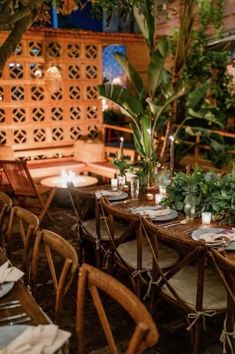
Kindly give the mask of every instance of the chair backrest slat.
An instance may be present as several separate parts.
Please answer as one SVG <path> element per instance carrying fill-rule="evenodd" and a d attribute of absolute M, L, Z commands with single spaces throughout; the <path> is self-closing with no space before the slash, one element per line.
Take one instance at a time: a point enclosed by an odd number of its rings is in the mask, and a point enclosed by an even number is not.
<path fill-rule="evenodd" d="M 37 195 L 37 191 L 34 183 L 30 174 L 28 170 L 27 164 L 25 161 L 7 160 L 0 160 L 0 165 L 4 170 L 7 177 L 12 187 L 12 188 L 16 195 L 29 196 L 35 196 Z"/>
<path fill-rule="evenodd" d="M 80 268 L 79 275 L 77 298 L 77 314 L 76 318 L 77 322 L 78 342 L 78 353 L 85 353 L 84 319 L 84 312 L 86 289 L 90 290 L 95 307 L 98 312 L 100 321 L 105 333 L 107 342 L 109 346 L 110 353 L 118 353 L 116 344 L 113 337 L 105 310 L 104 302 L 102 302 L 99 293 L 100 290 L 111 297 L 114 300 L 131 316 L 136 325 L 133 333 L 129 339 L 125 353 L 140 353 L 149 347 L 153 346 L 158 341 L 158 333 L 154 322 L 150 314 L 141 301 L 127 288 L 117 280 L 97 268 L 84 263 Z"/>
<path fill-rule="evenodd" d="M 68 241 L 57 234 L 49 230 L 44 229 L 37 232 L 36 239 L 33 252 L 31 272 L 31 280 L 33 293 L 36 294 L 37 287 L 38 271 L 39 261 L 42 256 L 42 249 L 44 249 L 47 262 L 49 267 L 51 278 L 52 279 L 55 292 L 55 302 L 56 322 L 59 324 L 61 321 L 63 302 L 64 295 L 66 294 L 71 284 L 78 267 L 78 257 L 76 252 L 72 245 Z M 58 261 L 61 266 L 59 270 L 57 270 L 56 262 Z"/>

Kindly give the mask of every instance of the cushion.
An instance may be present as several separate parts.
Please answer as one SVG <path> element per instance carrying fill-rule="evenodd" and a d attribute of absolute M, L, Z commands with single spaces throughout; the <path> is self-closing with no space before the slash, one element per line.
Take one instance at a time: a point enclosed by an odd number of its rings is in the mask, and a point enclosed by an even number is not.
<path fill-rule="evenodd" d="M 226 300 L 226 292 L 221 279 L 215 269 L 207 267 L 205 271 L 204 287 L 203 308 L 205 310 L 222 310 L 226 309 L 227 305 Z M 183 300 L 191 307 L 195 310 L 197 283 L 197 267 L 192 265 L 188 265 L 183 268 L 169 280 L 169 283 Z M 167 295 L 172 298 L 174 298 L 165 284 L 162 289 L 163 293 Z"/>
<path fill-rule="evenodd" d="M 131 241 L 125 242 L 121 244 L 117 247 L 117 251 L 122 258 L 131 268 L 136 269 L 137 267 L 137 243 L 136 239 Z M 160 243 L 159 248 L 159 260 L 161 268 L 168 268 L 174 265 L 178 261 L 179 257 L 178 253 L 174 250 Z M 152 258 L 153 258 L 151 249 L 146 238 L 143 238 L 142 259 L 142 268 L 148 270 L 152 269 Z"/>
<path fill-rule="evenodd" d="M 83 223 L 83 225 L 89 234 L 95 239 L 97 238 L 96 231 L 96 219 L 89 219 Z M 100 230 L 101 240 L 105 240 L 105 241 L 110 239 L 108 230 L 104 219 L 101 219 L 100 222 Z M 125 231 L 126 227 L 118 223 L 116 221 L 114 225 L 115 229 L 115 238 L 119 238 L 122 234 Z"/>

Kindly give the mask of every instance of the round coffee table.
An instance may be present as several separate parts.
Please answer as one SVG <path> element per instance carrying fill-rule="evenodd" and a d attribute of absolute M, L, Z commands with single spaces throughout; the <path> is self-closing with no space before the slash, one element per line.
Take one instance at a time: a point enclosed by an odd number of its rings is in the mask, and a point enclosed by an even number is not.
<path fill-rule="evenodd" d="M 67 181 L 66 181 L 60 176 L 52 176 L 54 177 L 49 177 L 42 180 L 41 181 L 40 183 L 45 186 L 50 187 L 54 187 L 60 189 L 60 188 L 65 189 L 67 188 Z M 98 179 L 94 177 L 81 175 L 77 175 L 79 176 L 75 176 L 73 180 L 73 183 L 75 187 L 86 187 L 94 185 L 98 183 Z"/>

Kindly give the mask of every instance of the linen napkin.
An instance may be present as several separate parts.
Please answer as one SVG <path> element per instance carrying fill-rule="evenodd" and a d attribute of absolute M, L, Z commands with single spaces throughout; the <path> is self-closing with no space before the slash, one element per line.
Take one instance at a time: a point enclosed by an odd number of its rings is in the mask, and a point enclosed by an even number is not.
<path fill-rule="evenodd" d="M 118 191 L 104 190 L 100 190 L 95 192 L 96 196 L 98 199 L 102 197 L 103 196 L 111 197 L 120 196 L 122 193 L 122 191 Z"/>
<path fill-rule="evenodd" d="M 9 261 L 7 261 L 2 265 L 0 267 L 0 284 L 2 284 L 5 282 L 15 282 L 20 279 L 23 275 L 24 273 L 20 270 L 15 267 L 11 266 L 9 266 Z"/>
<path fill-rule="evenodd" d="M 151 209 L 138 209 L 140 210 L 135 209 L 134 212 L 134 213 L 138 213 L 143 216 L 147 216 L 151 218 L 155 218 L 155 217 L 167 215 L 171 213 L 173 211 L 170 209 L 155 209 L 157 210 Z"/>
<path fill-rule="evenodd" d="M 55 324 L 50 324 L 48 325 L 28 326 L 23 333 L 13 340 L 4 348 L 0 350 L 0 354 L 52 354 L 56 352 L 68 339 L 71 335 L 70 333 L 60 329 Z"/>
<path fill-rule="evenodd" d="M 200 239 L 204 240 L 207 244 L 212 246 L 215 245 L 223 245 L 225 246 L 229 244 L 230 242 L 235 241 L 235 229 L 230 230 L 226 230 L 226 228 L 222 233 L 222 231 L 217 233 L 213 232 L 211 232 L 205 233 L 199 236 L 199 240 Z"/>

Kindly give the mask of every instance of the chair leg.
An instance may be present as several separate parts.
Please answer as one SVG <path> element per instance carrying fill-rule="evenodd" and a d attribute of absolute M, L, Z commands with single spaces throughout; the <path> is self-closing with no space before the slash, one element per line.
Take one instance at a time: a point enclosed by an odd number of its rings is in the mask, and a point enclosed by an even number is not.
<path fill-rule="evenodd" d="M 47 199 L 46 203 L 45 204 L 41 196 L 42 195 L 38 195 L 38 197 L 43 208 L 39 216 L 39 220 L 41 223 L 46 213 L 50 219 L 50 220 L 54 220 L 53 219 L 48 211 L 49 206 L 55 194 L 57 189 L 54 186 L 51 191 Z"/>

